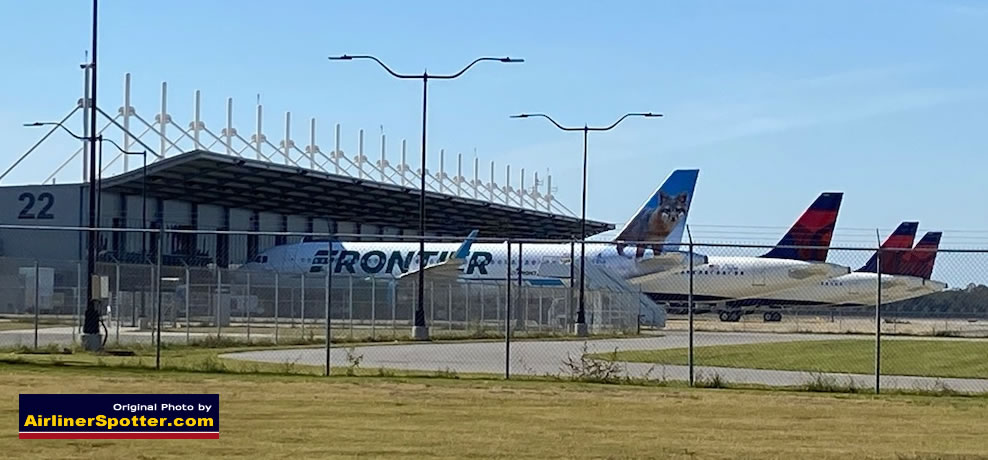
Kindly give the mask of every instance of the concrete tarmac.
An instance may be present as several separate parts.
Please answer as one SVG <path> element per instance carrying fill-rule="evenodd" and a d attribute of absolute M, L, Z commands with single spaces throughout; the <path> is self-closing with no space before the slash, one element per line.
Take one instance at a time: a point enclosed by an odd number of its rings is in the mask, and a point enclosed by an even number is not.
<path fill-rule="evenodd" d="M 440 372 L 505 374 L 507 354 L 505 342 L 474 342 L 470 343 L 429 343 L 365 345 L 355 347 L 354 354 L 362 357 L 360 367 Z M 671 330 L 659 337 L 578 341 L 517 341 L 510 344 L 509 375 L 568 375 L 563 363 L 568 358 L 579 359 L 585 342 L 589 353 L 601 352 L 679 348 L 688 346 L 688 334 Z M 810 372 L 695 366 L 695 376 L 708 379 L 717 374 L 725 382 L 777 386 L 796 386 L 805 384 L 815 378 Z M 695 346 L 727 345 L 814 340 L 872 340 L 872 337 L 829 334 L 784 334 L 762 333 L 701 332 L 695 334 Z M 895 376 L 881 376 L 880 384 L 884 389 L 933 390 L 945 387 L 955 391 L 977 393 L 988 392 L 988 379 L 973 379 Z M 321 366 L 325 363 L 324 348 L 265 350 L 227 354 L 220 357 L 262 362 L 291 363 Z M 688 366 L 636 363 L 621 363 L 622 372 L 626 375 L 653 379 L 688 380 Z M 875 375 L 825 373 L 820 375 L 844 386 L 850 382 L 858 388 L 874 388 Z M 347 365 L 345 349 L 334 348 L 331 353 L 331 366 L 343 367 Z M 888 340 L 912 340 L 907 337 L 889 337 Z"/>

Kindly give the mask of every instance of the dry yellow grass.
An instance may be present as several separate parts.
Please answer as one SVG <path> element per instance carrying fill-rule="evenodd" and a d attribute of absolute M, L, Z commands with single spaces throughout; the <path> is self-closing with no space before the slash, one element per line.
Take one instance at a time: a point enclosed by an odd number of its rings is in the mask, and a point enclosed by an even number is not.
<path fill-rule="evenodd" d="M 204 458 L 219 457 L 288 458 L 738 458 L 988 458 L 988 398 L 834 395 L 774 391 L 702 390 L 596 385 L 550 382 L 465 381 L 432 379 L 333 378 L 175 373 L 154 374 L 114 369 L 45 368 L 26 365 L 0 365 L 0 450 L 5 458 Z M 220 441 L 48 441 L 16 439 L 18 392 L 44 393 L 69 392 L 140 393 L 197 392 L 221 394 Z"/>

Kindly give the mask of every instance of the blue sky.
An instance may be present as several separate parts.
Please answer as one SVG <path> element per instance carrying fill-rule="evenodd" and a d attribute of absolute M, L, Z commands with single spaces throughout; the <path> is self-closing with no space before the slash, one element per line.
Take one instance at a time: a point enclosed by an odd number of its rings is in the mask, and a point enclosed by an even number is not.
<path fill-rule="evenodd" d="M 169 110 L 184 124 L 191 110 L 194 89 L 202 89 L 205 121 L 218 130 L 224 119 L 226 97 L 236 99 L 238 125 L 251 127 L 255 95 L 260 93 L 269 126 L 282 125 L 284 111 L 292 111 L 301 134 L 309 117 L 317 117 L 326 147 L 332 124 L 339 122 L 352 134 L 361 127 L 375 140 L 382 125 L 389 139 L 409 138 L 410 154 L 418 150 L 421 93 L 418 84 L 393 80 L 371 62 L 328 62 L 326 56 L 344 53 L 377 55 L 401 72 L 452 72 L 479 55 L 523 57 L 526 63 L 479 65 L 459 80 L 430 85 L 429 143 L 431 159 L 438 161 L 438 149 L 480 155 L 483 178 L 490 160 L 516 170 L 551 171 L 560 201 L 579 211 L 581 135 L 561 133 L 542 120 L 511 120 L 508 115 L 524 111 L 548 113 L 566 124 L 607 124 L 629 110 L 664 112 L 660 120 L 628 120 L 617 130 L 591 136 L 588 215 L 621 225 L 674 168 L 701 169 L 690 219 L 696 231 L 710 238 L 774 243 L 820 191 L 845 191 L 836 241 L 861 244 L 874 241 L 874 228 L 890 231 L 901 220 L 920 220 L 922 230 L 945 230 L 944 246 L 988 246 L 988 216 L 984 204 L 988 166 L 988 63 L 982 58 L 988 46 L 988 3 L 972 1 L 759 1 L 499 2 L 170 1 L 164 2 L 101 1 L 100 104 L 113 110 L 120 106 L 124 72 L 133 73 L 134 106 L 146 114 L 157 109 L 161 81 L 169 82 Z M 20 2 L 4 0 L 0 26 L 0 57 L 6 70 L 0 74 L 0 133 L 6 140 L 1 162 L 6 168 L 41 135 L 20 123 L 61 118 L 79 98 L 82 85 L 78 68 L 89 45 L 90 2 L 73 0 Z M 8 179 L 10 183 L 40 182 L 74 145 L 63 138 L 50 143 Z M 744 229 L 744 234 L 726 235 L 714 224 Z"/>

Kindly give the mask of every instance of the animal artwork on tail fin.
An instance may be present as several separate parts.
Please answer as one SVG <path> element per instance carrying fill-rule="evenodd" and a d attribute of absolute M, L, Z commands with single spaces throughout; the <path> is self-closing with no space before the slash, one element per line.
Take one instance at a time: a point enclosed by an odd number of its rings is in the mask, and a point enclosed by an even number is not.
<path fill-rule="evenodd" d="M 616 238 L 617 241 L 628 242 L 641 242 L 636 244 L 635 257 L 640 259 L 649 248 L 656 252 L 675 249 L 665 245 L 669 243 L 677 243 L 681 241 L 699 170 L 675 170 L 662 185 L 642 206 L 633 218 L 627 222 Z M 628 256 L 624 251 L 633 243 L 617 243 L 617 250 L 620 255 Z"/>

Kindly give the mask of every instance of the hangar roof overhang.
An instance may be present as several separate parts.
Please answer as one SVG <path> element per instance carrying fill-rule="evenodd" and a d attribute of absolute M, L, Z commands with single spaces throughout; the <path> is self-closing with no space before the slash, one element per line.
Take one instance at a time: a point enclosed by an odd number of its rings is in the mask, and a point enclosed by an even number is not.
<path fill-rule="evenodd" d="M 419 188 L 404 187 L 313 170 L 199 150 L 194 150 L 148 164 L 147 179 L 147 193 L 149 197 L 248 209 L 262 212 L 287 213 L 367 224 L 418 229 Z M 426 191 L 426 230 L 443 235 L 463 235 L 477 228 L 481 237 L 527 238 L 555 238 L 564 239 L 580 235 L 580 218 Z M 143 171 L 139 168 L 101 181 L 102 189 L 107 192 L 141 195 Z M 587 237 L 614 228 L 614 224 L 587 220 Z"/>

